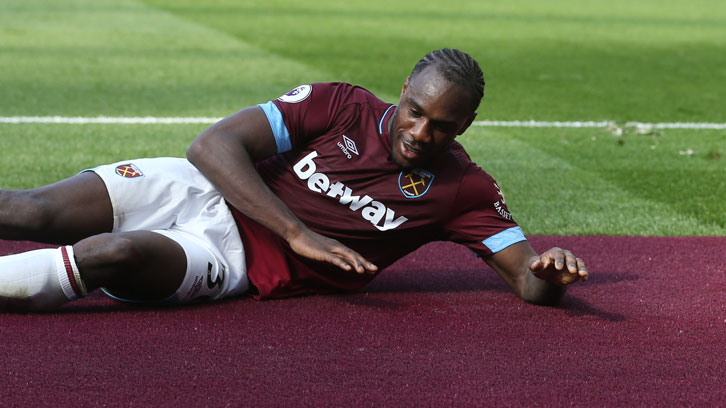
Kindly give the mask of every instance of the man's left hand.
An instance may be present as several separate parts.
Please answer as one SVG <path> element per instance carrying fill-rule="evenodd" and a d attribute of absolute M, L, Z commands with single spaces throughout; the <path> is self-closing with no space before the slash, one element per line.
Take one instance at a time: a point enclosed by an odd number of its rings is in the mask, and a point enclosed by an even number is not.
<path fill-rule="evenodd" d="M 535 276 L 559 286 L 564 286 L 575 282 L 579 280 L 587 280 L 589 276 L 588 271 L 583 260 L 574 256 L 570 250 L 565 250 L 555 247 L 540 255 L 531 257 L 529 263 L 529 268 Z"/>

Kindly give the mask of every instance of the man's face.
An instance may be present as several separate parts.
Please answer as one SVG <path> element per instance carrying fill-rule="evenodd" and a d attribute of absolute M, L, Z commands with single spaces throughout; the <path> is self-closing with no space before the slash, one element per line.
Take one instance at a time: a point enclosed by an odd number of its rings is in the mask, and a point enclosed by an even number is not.
<path fill-rule="evenodd" d="M 391 159 L 403 168 L 411 168 L 422 167 L 434 157 L 447 149 L 456 136 L 463 133 L 471 123 L 477 114 L 472 111 L 471 93 L 461 86 L 448 81 L 439 74 L 436 67 L 432 65 L 420 72 L 414 78 L 409 77 L 403 87 L 399 105 L 390 123 L 391 147 Z"/>

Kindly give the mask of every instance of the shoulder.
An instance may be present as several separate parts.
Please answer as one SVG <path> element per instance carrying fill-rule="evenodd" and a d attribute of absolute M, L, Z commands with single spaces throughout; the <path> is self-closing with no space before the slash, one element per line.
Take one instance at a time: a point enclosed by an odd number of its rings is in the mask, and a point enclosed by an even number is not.
<path fill-rule="evenodd" d="M 344 82 L 322 82 L 320 83 L 312 83 L 298 86 L 274 100 L 274 103 L 280 107 L 287 105 L 302 105 L 325 102 L 332 105 L 361 104 L 367 104 L 375 106 L 389 106 L 392 104 L 384 102 L 370 91 L 363 87 Z"/>
<path fill-rule="evenodd" d="M 353 105 L 369 107 L 373 109 L 384 109 L 391 105 L 381 100 L 368 90 L 363 87 L 343 82 L 325 82 L 323 83 L 312 83 L 299 86 L 284 94 L 273 101 L 278 108 L 283 111 L 295 109 L 321 109 L 332 113 Z"/>
<path fill-rule="evenodd" d="M 500 188 L 493 176 L 483 169 L 476 163 L 472 161 L 470 157 L 462 145 L 454 140 L 449 150 L 449 154 L 451 158 L 448 167 L 456 172 L 458 177 L 458 191 L 456 199 L 459 205 L 466 207 L 492 203 L 498 201 L 503 198 Z"/>
<path fill-rule="evenodd" d="M 381 100 L 370 91 L 363 87 L 343 82 L 331 82 L 333 83 L 313 84 L 314 88 L 319 87 L 326 90 L 333 97 L 337 97 L 337 98 L 341 104 L 361 104 L 373 106 L 386 105 L 390 105 Z"/>
<path fill-rule="evenodd" d="M 451 176 L 466 180 L 471 179 L 478 180 L 493 181 L 492 177 L 470 158 L 469 154 L 459 142 L 453 141 L 447 152 L 443 156 L 439 158 L 437 166 L 445 170 L 445 172 Z"/>

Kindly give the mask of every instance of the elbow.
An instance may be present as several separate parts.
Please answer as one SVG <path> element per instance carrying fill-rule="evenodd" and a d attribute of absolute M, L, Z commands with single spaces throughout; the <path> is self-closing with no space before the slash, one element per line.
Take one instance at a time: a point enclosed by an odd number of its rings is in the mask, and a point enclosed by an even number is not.
<path fill-rule="evenodd" d="M 566 291 L 566 286 L 557 286 L 549 284 L 545 287 L 527 288 L 530 290 L 524 290 L 519 296 L 520 299 L 528 303 L 539 306 L 546 306 L 551 307 L 558 306 Z"/>
<path fill-rule="evenodd" d="M 195 165 L 201 156 L 202 157 L 201 151 L 202 149 L 201 145 L 200 138 L 197 138 L 188 148 L 186 151 L 186 157 L 189 162 Z"/>
<path fill-rule="evenodd" d="M 193 144 L 187 149 L 186 154 L 186 158 L 190 163 L 195 164 L 196 160 L 197 160 L 198 154 L 197 152 L 194 144 Z"/>
<path fill-rule="evenodd" d="M 197 166 L 201 163 L 203 159 L 209 156 L 209 138 L 211 137 L 208 132 L 209 129 L 199 135 L 192 143 L 188 148 L 186 152 L 186 157 L 189 162 L 196 166 Z"/>

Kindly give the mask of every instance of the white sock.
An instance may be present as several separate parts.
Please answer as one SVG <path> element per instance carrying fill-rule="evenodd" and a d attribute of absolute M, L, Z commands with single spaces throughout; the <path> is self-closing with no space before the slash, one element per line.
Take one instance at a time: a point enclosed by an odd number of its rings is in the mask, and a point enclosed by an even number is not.
<path fill-rule="evenodd" d="M 60 252 L 60 257 L 56 256 L 56 268 L 60 284 L 63 291 L 68 300 L 73 300 L 85 296 L 87 293 L 85 286 L 82 280 L 75 260 L 73 248 L 71 245 L 58 248 Z"/>
<path fill-rule="evenodd" d="M 54 249 L 41 249 L 18 254 L 0 257 L 0 308 L 41 311 L 54 309 L 69 301 L 85 295 L 86 291 L 76 265 L 71 245 Z"/>

